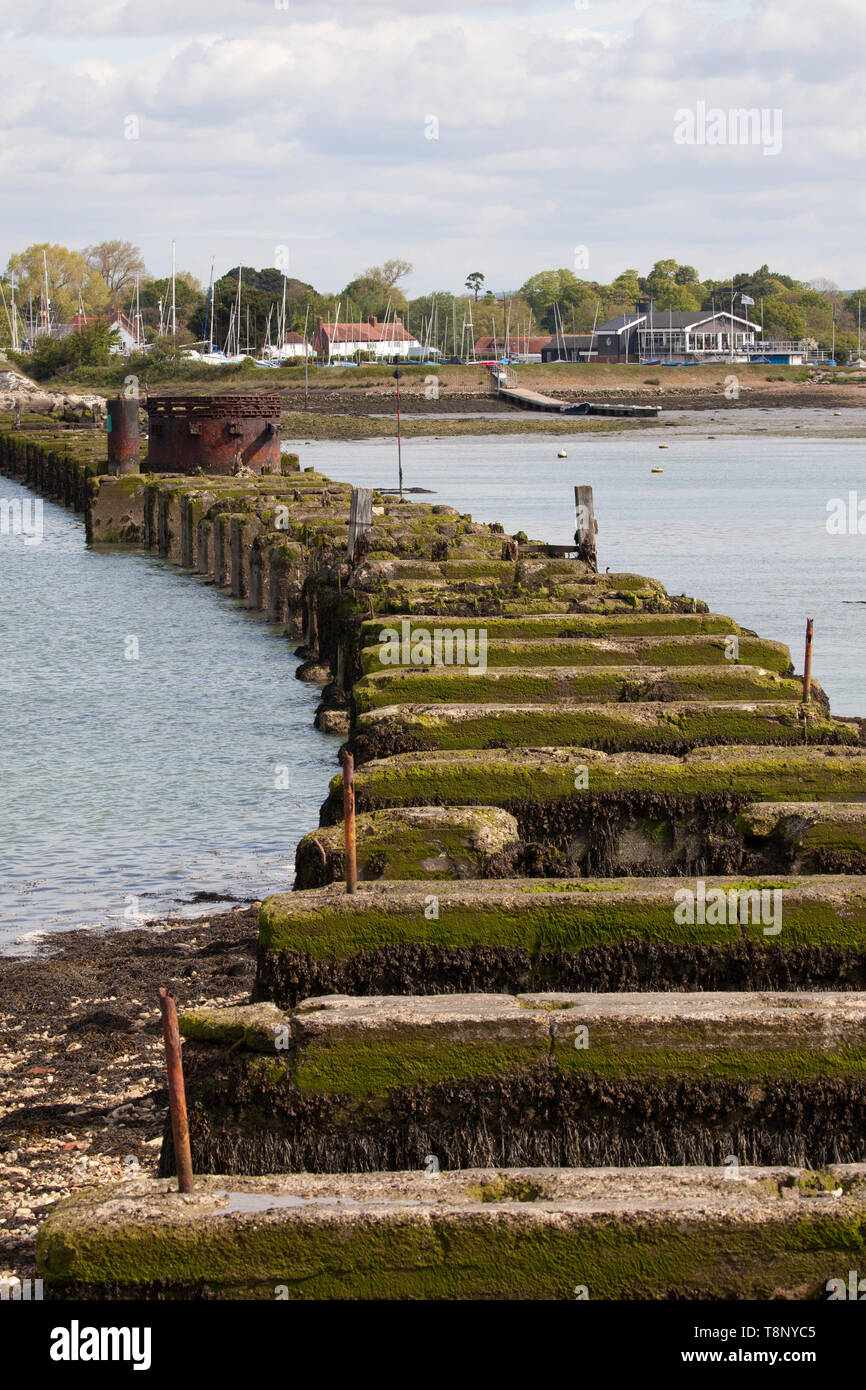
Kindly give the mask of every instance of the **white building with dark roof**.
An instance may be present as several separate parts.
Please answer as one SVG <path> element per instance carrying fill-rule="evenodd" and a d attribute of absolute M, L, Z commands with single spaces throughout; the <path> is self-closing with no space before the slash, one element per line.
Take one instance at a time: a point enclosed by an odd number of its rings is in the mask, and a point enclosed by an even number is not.
<path fill-rule="evenodd" d="M 610 320 L 600 325 L 595 332 L 591 349 L 585 354 L 584 359 L 614 363 L 621 362 L 721 361 L 766 362 L 795 365 L 811 360 L 814 355 L 814 346 L 804 341 L 772 341 L 764 338 L 760 324 L 727 309 L 677 311 L 656 309 L 652 304 L 642 303 L 638 310 Z"/>

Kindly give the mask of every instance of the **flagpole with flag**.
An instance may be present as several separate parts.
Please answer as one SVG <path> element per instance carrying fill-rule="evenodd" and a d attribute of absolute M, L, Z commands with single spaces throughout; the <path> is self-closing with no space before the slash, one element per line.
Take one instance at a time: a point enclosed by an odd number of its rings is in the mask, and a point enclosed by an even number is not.
<path fill-rule="evenodd" d="M 746 323 L 750 324 L 748 313 L 748 306 L 755 306 L 756 301 L 751 296 L 741 293 L 740 299 L 741 303 L 745 310 Z"/>

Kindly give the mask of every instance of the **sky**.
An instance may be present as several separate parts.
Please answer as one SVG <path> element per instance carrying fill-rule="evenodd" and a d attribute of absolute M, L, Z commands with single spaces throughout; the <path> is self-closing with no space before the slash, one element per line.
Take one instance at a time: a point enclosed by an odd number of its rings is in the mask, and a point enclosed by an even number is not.
<path fill-rule="evenodd" d="M 401 0 L 0 0 L 0 264 L 32 242 L 58 242 L 75 250 L 104 239 L 125 238 L 141 248 L 151 274 L 167 275 L 174 238 L 178 265 L 206 282 L 214 255 L 217 275 L 235 264 L 278 265 L 322 291 L 337 291 L 368 266 L 398 256 L 415 267 L 403 286 L 410 295 L 462 287 L 469 271 L 480 270 L 495 291 L 514 289 L 537 271 L 567 266 L 584 278 L 607 282 L 628 266 L 645 273 L 663 256 L 694 265 L 703 277 L 721 278 L 765 264 L 804 280 L 825 276 L 850 290 L 866 282 L 863 262 L 866 4 L 861 0 Z M 741 108 L 763 112 L 763 124 L 743 130 L 726 113 Z"/>

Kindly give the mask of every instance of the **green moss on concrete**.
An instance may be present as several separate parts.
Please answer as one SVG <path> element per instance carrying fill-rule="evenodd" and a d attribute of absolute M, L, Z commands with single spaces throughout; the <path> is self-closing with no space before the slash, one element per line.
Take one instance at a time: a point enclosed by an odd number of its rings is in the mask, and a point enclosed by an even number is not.
<path fill-rule="evenodd" d="M 385 1218 L 366 1213 L 349 1222 L 301 1220 L 185 1223 L 173 1218 L 169 1205 L 160 1225 L 69 1219 L 92 1204 L 92 1191 L 56 1207 L 41 1227 L 37 1244 L 38 1268 L 47 1286 L 90 1286 L 97 1297 L 105 1285 L 127 1298 L 153 1284 L 169 1294 L 208 1287 L 219 1296 L 273 1300 L 279 1287 L 293 1300 L 575 1300 L 575 1287 L 584 1286 L 591 1301 L 676 1298 L 711 1299 L 826 1298 L 826 1279 L 863 1266 L 866 1255 L 866 1223 L 856 1202 L 754 1221 L 746 1215 L 709 1220 L 698 1215 L 606 1213 L 578 1220 L 565 1214 L 551 1222 L 540 1222 L 527 1204 L 502 1218 L 497 1204 L 469 1214 L 434 1210 L 421 1219 L 411 1208 L 392 1211 Z"/>
<path fill-rule="evenodd" d="M 588 768 L 588 789 L 594 793 L 654 792 L 674 796 L 699 796 L 722 790 L 757 800 L 833 801 L 862 796 L 866 778 L 866 753 L 848 748 L 808 748 L 773 749 L 745 745 L 718 751 L 705 750 L 682 757 L 638 755 L 598 759 L 588 750 L 580 756 L 572 749 L 550 759 L 544 755 L 498 756 L 496 750 L 478 750 L 459 753 L 405 754 L 362 766 L 356 771 L 356 801 L 360 810 L 389 806 L 438 804 L 447 805 L 486 804 L 510 808 L 519 803 L 543 803 L 581 797 L 575 789 L 575 770 L 579 763 Z M 342 774 L 331 781 L 331 796 L 342 798 Z"/>
<path fill-rule="evenodd" d="M 576 1048 L 567 1039 L 557 1040 L 555 1055 L 557 1063 L 565 1072 L 587 1074 L 600 1079 L 618 1080 L 629 1079 L 650 1082 L 676 1078 L 699 1078 L 721 1082 L 767 1083 L 780 1080 L 804 1082 L 837 1078 L 856 1080 L 866 1078 L 866 1047 L 833 1050 L 787 1045 L 778 1048 L 717 1046 L 718 1031 L 693 1025 L 689 1028 L 672 1026 L 668 1020 L 666 1035 L 662 1040 L 646 1036 L 639 1051 L 629 1051 L 620 1037 L 598 1037 L 596 1028 L 590 1027 L 588 1048 Z"/>
<path fill-rule="evenodd" d="M 866 948 L 866 894 L 830 878 L 823 897 L 821 884 L 800 887 L 796 879 L 706 879 L 707 893 L 716 888 L 744 893 L 780 887 L 782 894 L 782 932 L 768 937 L 759 922 L 676 922 L 677 888 L 695 888 L 692 880 L 668 881 L 663 888 L 635 879 L 588 879 L 557 886 L 545 881 L 509 881 L 494 895 L 438 896 L 438 919 L 425 917 L 426 885 L 411 896 L 378 894 L 365 904 L 362 897 L 352 900 L 284 894 L 265 900 L 260 911 L 259 942 L 264 949 L 303 952 L 322 959 L 345 959 L 365 951 L 406 943 L 455 948 L 473 946 L 520 947 L 531 956 L 550 950 L 579 950 L 629 941 L 642 944 L 737 947 L 746 939 L 756 946 L 785 950 L 804 945 L 834 948 Z M 749 917 L 745 905 L 739 915 Z"/>
<path fill-rule="evenodd" d="M 301 1091 L 342 1096 L 383 1096 L 394 1087 L 438 1084 L 445 1081 L 499 1076 L 546 1062 L 550 1044 L 544 1036 L 529 1037 L 518 1018 L 513 1024 L 498 1022 L 495 1038 L 489 1039 L 481 1028 L 474 1037 L 471 1025 L 464 1026 L 458 1042 L 452 1030 L 420 1029 L 414 1032 L 404 1026 L 365 1031 L 362 1038 L 353 1030 L 341 1035 L 337 1030 L 304 1046 L 293 1071 L 293 1082 Z"/>
<path fill-rule="evenodd" d="M 803 690 L 799 682 L 750 666 L 659 669 L 606 666 L 581 670 L 562 668 L 494 668 L 486 671 L 447 667 L 383 670 L 367 675 L 354 686 L 353 695 L 358 713 L 397 704 L 504 703 L 527 704 L 555 703 L 564 699 L 597 703 L 657 700 L 765 700 L 799 702 Z"/>
<path fill-rule="evenodd" d="M 638 750 L 679 752 L 699 745 L 746 744 L 798 745 L 803 744 L 859 744 L 858 725 L 820 716 L 815 709 L 809 712 L 807 734 L 803 707 L 781 706 L 768 702 L 742 705 L 694 701 L 692 705 L 591 705 L 555 709 L 547 706 L 515 707 L 460 707 L 408 706 L 392 712 L 387 708 L 360 716 L 355 737 L 357 748 L 366 757 L 380 757 L 409 748 L 453 750 L 480 749 L 506 745 L 529 747 L 559 747 L 574 746 L 611 751 Z"/>
<path fill-rule="evenodd" d="M 712 634 L 739 634 L 740 628 L 732 619 L 718 614 L 671 614 L 625 615 L 610 618 L 578 614 L 540 616 L 525 620 L 521 619 L 486 618 L 484 624 L 489 642 L 494 640 L 619 637 Z M 445 625 L 442 616 L 433 615 L 412 617 L 409 633 L 411 642 L 417 629 L 428 630 Z M 381 624 L 370 620 L 362 625 L 361 643 L 363 647 L 379 645 Z"/>
<path fill-rule="evenodd" d="M 190 1039 L 270 1054 L 275 1053 L 277 1038 L 285 1046 L 288 1040 L 285 1034 L 290 1018 L 269 1002 L 238 1007 L 206 1008 L 184 1012 L 179 1019 L 179 1027 L 183 1036 Z"/>
<path fill-rule="evenodd" d="M 500 854 L 506 846 L 518 842 L 516 823 L 506 813 L 485 807 L 468 810 L 441 810 L 437 815 L 413 817 L 411 812 L 376 812 L 359 815 L 356 820 L 356 846 L 359 879 L 443 879 L 451 881 L 457 876 L 467 877 L 478 876 L 486 854 Z M 304 837 L 297 851 L 298 871 L 321 855 L 317 844 L 330 856 L 342 861 L 344 840 L 342 824 L 332 827 L 324 827 Z"/>
<path fill-rule="evenodd" d="M 481 616 L 468 624 L 476 633 L 487 632 L 486 663 L 488 667 L 519 668 L 527 672 L 552 667 L 644 666 L 667 667 L 718 665 L 730 669 L 738 664 L 727 661 L 725 640 L 710 634 L 665 637 L 608 635 L 582 638 L 533 638 L 530 631 L 526 636 L 512 639 L 490 634 L 491 620 Z M 791 668 L 790 652 L 784 645 L 741 636 L 739 640 L 740 664 L 783 674 Z M 387 602 L 379 602 L 376 610 L 379 615 L 374 638 L 360 654 L 363 674 L 377 674 L 396 669 L 382 661 L 379 634 L 385 627 L 400 630 L 401 619 Z M 468 620 L 442 617 L 429 621 L 442 629 L 466 626 Z M 531 616 L 522 620 L 525 627 L 531 626 Z M 563 614 L 563 622 L 574 616 Z M 435 632 L 435 625 L 426 630 Z"/>
<path fill-rule="evenodd" d="M 861 856 L 866 860 L 866 824 L 820 822 L 806 829 L 799 841 L 800 848 L 804 851 L 823 850 L 831 850 Z"/>
<path fill-rule="evenodd" d="M 144 490 L 145 478 L 141 473 L 119 476 L 105 476 L 99 480 L 100 496 L 109 492 L 129 496 L 136 495 Z"/>

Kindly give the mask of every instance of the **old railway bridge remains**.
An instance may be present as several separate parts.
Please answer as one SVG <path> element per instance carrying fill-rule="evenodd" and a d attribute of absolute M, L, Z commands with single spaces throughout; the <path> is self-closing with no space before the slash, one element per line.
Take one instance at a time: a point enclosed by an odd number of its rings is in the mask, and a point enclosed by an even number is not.
<path fill-rule="evenodd" d="M 358 891 L 346 893 L 340 771 L 298 852 L 296 890 L 267 899 L 261 911 L 256 996 L 247 1007 L 190 1012 L 181 1019 L 196 1187 L 193 1197 L 178 1196 L 169 1136 L 160 1177 L 74 1198 L 58 1207 L 40 1231 L 39 1266 L 48 1291 L 93 1296 L 272 1296 L 278 1284 L 292 1297 L 555 1298 L 824 1297 L 828 1281 L 865 1266 L 866 760 L 861 721 L 834 718 L 817 684 L 806 702 L 786 648 L 639 574 L 609 574 L 454 511 L 374 494 L 349 559 L 351 489 L 287 459 L 254 477 L 159 472 L 107 474 L 104 437 L 25 423 L 0 433 L 0 470 L 85 513 L 89 541 L 145 545 L 281 624 L 303 661 L 297 672 L 323 683 L 318 723 L 344 732 L 355 762 Z M 432 666 L 423 645 L 439 629 L 485 638 L 485 663 Z M 401 635 L 383 664 L 383 629 Z"/>

